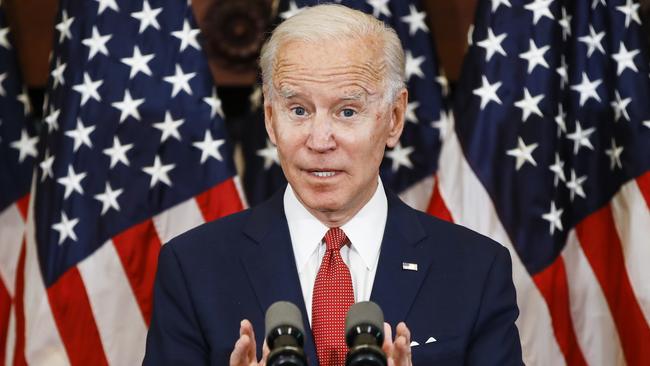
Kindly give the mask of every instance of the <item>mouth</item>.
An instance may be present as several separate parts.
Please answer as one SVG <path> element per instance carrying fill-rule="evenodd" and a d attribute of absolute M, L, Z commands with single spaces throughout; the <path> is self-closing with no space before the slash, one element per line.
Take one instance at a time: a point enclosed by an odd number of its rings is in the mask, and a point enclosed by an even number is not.
<path fill-rule="evenodd" d="M 315 172 L 311 172 L 312 175 L 319 177 L 331 177 L 335 175 L 337 173 L 330 171 L 319 171 Z"/>
<path fill-rule="evenodd" d="M 320 178 L 328 178 L 333 177 L 340 173 L 340 171 L 335 170 L 321 169 L 317 169 L 315 170 L 307 170 L 308 173 L 312 176 Z"/>

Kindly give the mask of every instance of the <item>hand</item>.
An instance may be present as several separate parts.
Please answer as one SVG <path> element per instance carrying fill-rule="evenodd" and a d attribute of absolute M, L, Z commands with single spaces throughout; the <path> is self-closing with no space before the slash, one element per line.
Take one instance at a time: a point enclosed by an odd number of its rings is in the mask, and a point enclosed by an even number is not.
<path fill-rule="evenodd" d="M 256 344 L 254 332 L 252 324 L 247 319 L 243 319 L 240 324 L 239 338 L 236 342 L 232 353 L 231 354 L 229 364 L 231 366 L 262 366 L 266 365 L 267 358 L 270 351 L 265 341 L 263 347 L 263 358 L 258 362 L 256 358 Z"/>
<path fill-rule="evenodd" d="M 388 323 L 384 323 L 384 330 L 385 338 L 382 348 L 386 355 L 387 356 L 388 366 L 412 366 L 411 353 L 411 346 L 410 348 L 411 338 L 410 331 L 404 322 L 400 322 L 396 328 L 396 332 L 395 341 L 392 340 L 392 331 L 390 326 Z"/>

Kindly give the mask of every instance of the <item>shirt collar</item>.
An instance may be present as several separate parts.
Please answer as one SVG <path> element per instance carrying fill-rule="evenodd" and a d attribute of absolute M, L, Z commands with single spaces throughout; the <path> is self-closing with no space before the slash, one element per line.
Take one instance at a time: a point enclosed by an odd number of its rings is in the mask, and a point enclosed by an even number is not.
<path fill-rule="evenodd" d="M 371 198 L 354 217 L 341 227 L 351 242 L 351 249 L 357 251 L 364 262 L 367 269 L 371 269 L 376 265 L 387 219 L 388 204 L 386 195 L 380 178 L 378 178 L 377 189 Z M 296 262 L 299 272 L 304 268 L 310 257 L 318 247 L 329 228 L 322 223 L 307 210 L 297 198 L 289 183 L 284 194 L 284 207 L 289 229 Z"/>

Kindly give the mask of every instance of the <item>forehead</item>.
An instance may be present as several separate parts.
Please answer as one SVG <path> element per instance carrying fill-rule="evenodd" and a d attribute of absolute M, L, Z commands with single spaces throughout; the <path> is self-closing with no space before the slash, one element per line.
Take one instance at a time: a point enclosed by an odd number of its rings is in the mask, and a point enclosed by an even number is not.
<path fill-rule="evenodd" d="M 294 92 L 296 88 L 316 86 L 320 85 L 335 88 L 344 88 L 353 93 L 355 89 L 359 92 L 374 94 L 379 92 L 385 72 L 386 66 L 381 55 L 381 46 L 369 39 L 349 39 L 347 40 L 327 40 L 320 42 L 292 41 L 281 45 L 274 64 L 273 81 L 275 89 L 284 94 Z"/>

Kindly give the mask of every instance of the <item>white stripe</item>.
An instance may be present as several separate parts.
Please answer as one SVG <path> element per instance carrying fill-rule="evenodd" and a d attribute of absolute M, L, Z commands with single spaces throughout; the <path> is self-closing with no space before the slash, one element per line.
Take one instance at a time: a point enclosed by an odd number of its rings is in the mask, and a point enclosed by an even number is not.
<path fill-rule="evenodd" d="M 164 244 L 178 235 L 205 222 L 201 212 L 194 198 L 191 198 L 171 208 L 156 216 L 152 219 L 157 232 L 162 244 Z"/>
<path fill-rule="evenodd" d="M 0 213 L 0 280 L 4 282 L 9 293 L 12 298 L 14 297 L 15 289 L 17 265 L 22 245 L 25 226 L 24 221 L 17 206 L 13 203 Z"/>
<path fill-rule="evenodd" d="M 414 185 L 403 191 L 399 196 L 403 201 L 412 207 L 418 210 L 422 211 L 426 211 L 432 195 L 434 183 L 434 176 L 429 176 L 419 181 Z"/>
<path fill-rule="evenodd" d="M 543 297 L 535 285 L 516 252 L 505 230 L 499 220 L 492 202 L 488 194 L 466 161 L 455 133 L 450 133 L 443 145 L 440 160 L 440 168 L 438 174 L 438 181 L 440 192 L 455 222 L 470 228 L 499 242 L 510 250 L 513 264 L 513 278 L 517 291 L 517 300 L 521 313 L 517 322 L 522 343 L 524 362 L 531 365 L 565 365 L 564 357 L 554 336 L 550 313 Z"/>
<path fill-rule="evenodd" d="M 602 365 L 621 366 L 626 364 L 619 337 L 607 303 L 598 281 L 580 245 L 574 230 L 572 230 L 568 236 L 566 245 L 561 253 L 566 269 L 569 294 L 570 311 L 577 340 L 588 365 Z"/>
<path fill-rule="evenodd" d="M 109 240 L 91 255 L 77 265 L 86 289 L 102 344 L 110 365 L 132 365 L 141 364 L 144 355 L 147 327 L 134 296 L 118 255 L 112 241 Z"/>
<path fill-rule="evenodd" d="M 620 191 L 614 197 L 611 203 L 614 221 L 621 243 L 628 276 L 634 292 L 646 320 L 650 325 L 650 268 L 649 264 L 650 260 L 650 213 L 636 181 L 632 180 L 621 187 Z"/>
<path fill-rule="evenodd" d="M 244 193 L 244 189 L 243 189 L 241 180 L 238 175 L 237 175 L 232 178 L 234 182 L 238 195 L 243 207 L 243 209 L 245 209 L 249 207 Z"/>
<path fill-rule="evenodd" d="M 50 308 L 38 261 L 33 218 L 33 200 L 30 200 L 28 219 L 26 233 L 25 292 L 24 300 L 25 314 L 25 356 L 29 365 L 43 365 L 54 366 L 70 364 Z M 32 192 L 34 198 L 34 181 L 33 179 Z"/>
<path fill-rule="evenodd" d="M 15 308 L 13 304 L 10 308 L 10 314 L 7 332 L 7 338 L 5 344 L 6 348 L 5 358 L 5 362 L 4 364 L 8 366 L 11 365 L 13 360 L 16 337 L 16 329 Z"/>

